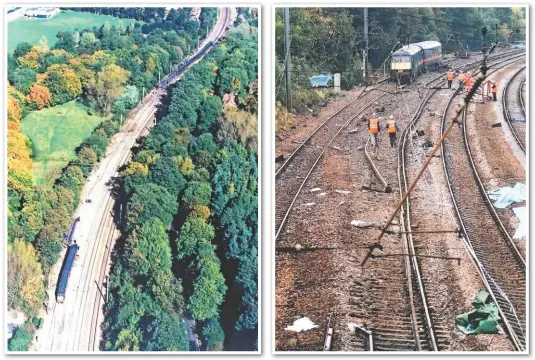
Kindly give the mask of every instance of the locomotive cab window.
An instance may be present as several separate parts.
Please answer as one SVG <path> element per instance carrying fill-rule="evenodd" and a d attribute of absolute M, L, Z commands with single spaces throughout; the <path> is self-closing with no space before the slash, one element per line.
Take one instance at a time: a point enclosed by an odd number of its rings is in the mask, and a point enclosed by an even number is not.
<path fill-rule="evenodd" d="M 392 61 L 395 62 L 410 62 L 410 56 L 408 55 L 396 55 L 392 57 Z"/>

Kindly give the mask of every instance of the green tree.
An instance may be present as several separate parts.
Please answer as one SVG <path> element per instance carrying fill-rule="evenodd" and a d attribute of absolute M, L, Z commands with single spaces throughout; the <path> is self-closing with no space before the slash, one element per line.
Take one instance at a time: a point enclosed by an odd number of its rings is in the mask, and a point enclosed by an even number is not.
<path fill-rule="evenodd" d="M 210 205 L 211 195 L 212 190 L 210 183 L 206 182 L 202 182 L 192 181 L 188 185 L 185 191 L 182 199 L 183 203 L 188 209 L 192 210 L 195 206 L 200 205 Z"/>
<path fill-rule="evenodd" d="M 189 351 L 189 342 L 187 336 L 186 326 L 180 317 L 171 315 L 165 315 L 159 317 L 153 321 L 152 326 L 155 330 L 151 337 L 148 339 L 146 350 L 149 351 Z"/>
<path fill-rule="evenodd" d="M 159 157 L 151 166 L 149 170 L 148 180 L 153 183 L 161 186 L 165 188 L 176 198 L 180 192 L 181 193 L 185 186 L 185 179 L 178 169 L 177 165 L 172 158 L 164 157 Z"/>
<path fill-rule="evenodd" d="M 89 98 L 95 102 L 103 114 L 110 114 L 112 109 L 113 102 L 123 94 L 123 86 L 127 83 L 130 73 L 119 66 L 114 64 L 110 64 L 103 67 L 101 71 L 99 71 L 95 79 L 90 80 L 87 86 Z"/>
<path fill-rule="evenodd" d="M 208 319 L 204 324 L 203 328 L 202 333 L 206 341 L 206 349 L 209 351 L 224 351 L 224 341 L 225 335 L 224 331 L 222 327 L 217 319 Z"/>
<path fill-rule="evenodd" d="M 28 351 L 30 344 L 33 339 L 33 336 L 35 331 L 33 326 L 30 321 L 26 321 L 21 327 L 17 327 L 14 332 L 12 338 L 8 340 L 8 351 Z"/>
<path fill-rule="evenodd" d="M 127 206 L 127 223 L 130 229 L 136 224 L 143 224 L 151 218 L 155 218 L 159 219 L 165 224 L 169 224 L 173 219 L 173 214 L 175 214 L 177 209 L 176 197 L 172 196 L 165 188 L 159 185 L 150 183 L 137 186 Z"/>
<path fill-rule="evenodd" d="M 214 96 L 207 96 L 203 101 L 201 105 L 199 121 L 197 125 L 197 129 L 202 132 L 208 132 L 212 128 L 215 123 L 217 116 L 222 113 L 222 105 L 221 98 Z"/>
<path fill-rule="evenodd" d="M 199 320 L 203 320 L 211 318 L 217 317 L 219 312 L 219 307 L 223 302 L 227 287 L 225 284 L 225 280 L 221 272 L 219 260 L 215 257 L 206 257 L 199 261 L 200 274 L 195 280 L 193 286 L 193 294 L 190 299 L 189 307 L 194 318 Z"/>

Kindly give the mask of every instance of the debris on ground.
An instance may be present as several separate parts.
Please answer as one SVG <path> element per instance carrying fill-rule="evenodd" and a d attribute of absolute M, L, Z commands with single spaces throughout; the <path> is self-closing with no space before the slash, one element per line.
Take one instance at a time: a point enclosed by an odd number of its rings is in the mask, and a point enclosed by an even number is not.
<path fill-rule="evenodd" d="M 317 192 L 321 190 L 321 188 L 317 187 L 319 188 L 314 188 L 309 191 L 311 192 L 314 193 L 312 192 Z"/>
<path fill-rule="evenodd" d="M 433 147 L 434 143 L 430 140 L 426 140 L 422 145 L 424 147 Z"/>
<path fill-rule="evenodd" d="M 491 200 L 495 200 L 497 201 L 493 204 L 495 208 L 502 209 L 514 203 L 526 201 L 526 191 L 525 184 L 518 183 L 513 187 L 509 186 L 493 190 L 487 192 Z"/>
<path fill-rule="evenodd" d="M 284 329 L 288 331 L 300 332 L 309 330 L 315 328 L 319 327 L 320 326 L 314 324 L 309 318 L 305 317 L 304 317 L 294 321 L 293 325 L 289 326 L 288 326 Z"/>
<path fill-rule="evenodd" d="M 307 207 L 315 205 L 315 202 L 311 202 L 313 203 L 307 203 L 300 205 L 303 206 L 307 206 Z"/>
<path fill-rule="evenodd" d="M 323 192 L 321 193 L 320 193 L 316 196 L 323 196 L 327 195 L 327 192 Z"/>
<path fill-rule="evenodd" d="M 491 125 L 492 128 L 501 127 L 502 127 L 502 123 L 500 122 L 496 123 L 495 123 Z"/>
<path fill-rule="evenodd" d="M 376 227 L 380 227 L 383 225 L 377 222 L 371 222 L 356 220 L 352 220 L 350 224 L 355 227 L 361 228 Z"/>
<path fill-rule="evenodd" d="M 457 326 L 464 334 L 496 334 L 504 331 L 499 327 L 497 323 L 500 319 L 496 305 L 492 301 L 491 296 L 485 290 L 480 290 L 472 303 L 474 310 L 457 316 L 456 321 Z"/>
<path fill-rule="evenodd" d="M 280 155 L 275 158 L 275 162 L 283 162 L 285 159 L 284 155 Z"/>
<path fill-rule="evenodd" d="M 528 221 L 528 216 L 527 209 L 524 205 L 524 207 L 521 207 L 513 208 L 513 211 L 516 216 L 519 220 L 520 221 L 518 226 L 512 238 L 519 239 L 527 235 Z"/>
<path fill-rule="evenodd" d="M 335 190 L 336 193 L 342 194 L 346 195 L 344 194 L 350 194 L 351 192 L 352 191 L 344 190 Z"/>
<path fill-rule="evenodd" d="M 351 130 L 347 133 L 351 134 L 356 133 L 358 130 L 358 128 L 355 128 Z"/>

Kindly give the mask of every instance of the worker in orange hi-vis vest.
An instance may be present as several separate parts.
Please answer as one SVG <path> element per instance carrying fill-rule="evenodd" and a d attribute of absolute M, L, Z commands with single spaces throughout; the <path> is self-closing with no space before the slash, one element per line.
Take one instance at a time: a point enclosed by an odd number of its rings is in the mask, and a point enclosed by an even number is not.
<path fill-rule="evenodd" d="M 452 70 L 453 69 L 449 69 L 449 71 L 447 73 L 448 89 L 451 89 L 451 86 L 454 79 L 454 74 Z"/>
<path fill-rule="evenodd" d="M 465 88 L 468 93 L 471 90 L 472 86 L 472 78 L 471 74 L 467 73 L 465 76 Z"/>
<path fill-rule="evenodd" d="M 492 88 L 493 101 L 497 101 L 497 92 L 498 90 L 497 85 L 495 81 L 492 82 L 492 86 L 491 90 Z"/>
<path fill-rule="evenodd" d="M 396 136 L 399 129 L 397 122 L 395 121 L 393 116 L 391 115 L 387 121 L 385 128 L 388 132 L 390 140 L 390 144 L 393 148 L 396 142 Z"/>
<path fill-rule="evenodd" d="M 371 137 L 372 145 L 377 147 L 378 145 L 378 135 L 380 131 L 380 125 L 375 113 L 374 112 L 370 118 L 369 118 L 368 122 L 368 126 L 369 132 Z"/>
<path fill-rule="evenodd" d="M 462 88 L 464 85 L 465 77 L 463 71 L 461 70 L 458 76 L 459 86 L 459 88 Z"/>

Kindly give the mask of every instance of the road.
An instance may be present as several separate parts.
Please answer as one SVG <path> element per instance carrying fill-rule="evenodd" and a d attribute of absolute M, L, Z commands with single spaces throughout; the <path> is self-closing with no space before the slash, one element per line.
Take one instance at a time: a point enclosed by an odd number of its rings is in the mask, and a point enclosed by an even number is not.
<path fill-rule="evenodd" d="M 117 170 L 130 159 L 130 150 L 138 137 L 146 133 L 147 129 L 153 126 L 156 107 L 166 90 L 158 88 L 145 96 L 143 103 L 131 112 L 119 132 L 113 138 L 104 157 L 88 178 L 81 196 L 81 202 L 76 210 L 74 217 L 81 217 L 73 236 L 80 247 L 70 275 L 64 303 L 60 304 L 55 302 L 55 292 L 59 271 L 66 251 L 61 254 L 60 259 L 51 272 L 48 291 L 49 299 L 48 309 L 41 315 L 44 319 L 44 326 L 36 332 L 35 350 L 39 352 L 55 353 L 99 351 L 101 332 L 101 325 L 104 319 L 102 308 L 106 297 L 105 280 L 110 268 L 109 254 L 119 233 L 113 220 L 113 211 L 115 204 L 108 185 L 113 177 L 118 176 Z M 206 40 L 200 45 L 199 50 L 207 40 L 218 41 L 225 33 L 227 26 L 231 24 L 235 9 L 220 8 L 217 22 Z M 84 202 L 91 198 L 91 203 Z"/>

